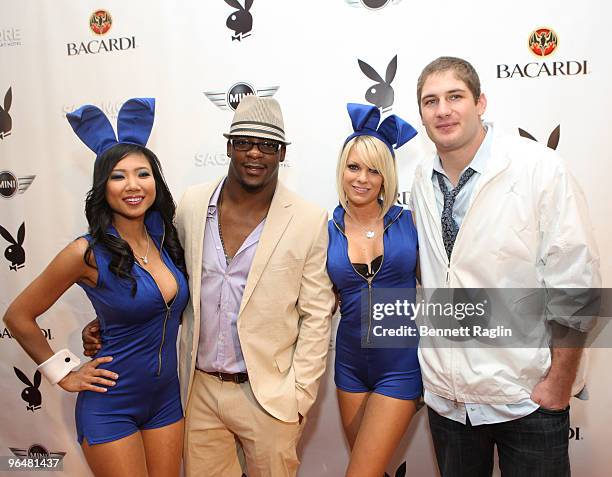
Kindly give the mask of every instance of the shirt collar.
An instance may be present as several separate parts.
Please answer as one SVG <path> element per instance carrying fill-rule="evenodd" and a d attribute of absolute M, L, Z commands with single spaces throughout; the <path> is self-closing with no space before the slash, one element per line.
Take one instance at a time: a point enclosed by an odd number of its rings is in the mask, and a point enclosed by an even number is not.
<path fill-rule="evenodd" d="M 211 196 L 208 206 L 208 216 L 212 216 L 212 215 L 216 214 L 217 204 L 218 206 L 218 200 L 223 186 L 226 179 L 225 176 L 220 182 Z"/>
<path fill-rule="evenodd" d="M 460 176 L 469 167 L 479 174 L 483 174 L 490 156 L 492 139 L 493 133 L 492 129 L 493 129 L 492 123 L 485 122 L 484 125 L 486 132 L 484 139 L 472 160 L 461 173 Z M 443 168 L 439 155 L 437 154 L 434 156 L 432 177 L 436 172 L 446 176 L 446 174 Z"/>

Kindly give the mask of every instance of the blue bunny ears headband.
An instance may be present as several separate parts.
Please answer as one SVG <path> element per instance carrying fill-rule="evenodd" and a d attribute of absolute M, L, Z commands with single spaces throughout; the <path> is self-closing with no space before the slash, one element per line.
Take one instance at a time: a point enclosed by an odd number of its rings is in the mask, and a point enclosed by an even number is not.
<path fill-rule="evenodd" d="M 118 113 L 117 126 L 117 137 L 112 126 L 105 114 L 98 107 L 91 105 L 85 105 L 66 115 L 69 123 L 76 134 L 89 149 L 96 153 L 96 160 L 105 152 L 117 144 L 131 144 L 145 147 L 150 135 L 154 121 L 155 103 L 155 98 L 134 98 L 125 102 Z"/>
<path fill-rule="evenodd" d="M 417 135 L 417 132 L 410 124 L 399 117 L 395 115 L 391 115 L 386 118 L 379 124 L 381 115 L 379 109 L 375 106 L 352 103 L 348 103 L 347 106 L 348 113 L 351 119 L 354 132 L 345 141 L 345 145 L 352 139 L 358 136 L 366 135 L 375 137 L 383 142 L 389 149 L 393 157 L 395 157 L 393 144 L 396 150 Z"/>

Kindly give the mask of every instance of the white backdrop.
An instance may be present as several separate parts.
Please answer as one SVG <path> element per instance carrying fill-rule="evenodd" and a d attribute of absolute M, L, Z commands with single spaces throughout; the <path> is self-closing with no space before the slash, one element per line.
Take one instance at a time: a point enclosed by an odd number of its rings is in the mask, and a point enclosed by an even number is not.
<path fill-rule="evenodd" d="M 579 8 L 575 2 L 508 2 L 383 0 L 255 0 L 250 10 L 252 29 L 244 28 L 242 36 L 226 27 L 226 20 L 236 10 L 221 0 L 145 1 L 93 0 L 68 1 L 4 0 L 0 9 L 0 224 L 19 245 L 18 228 L 24 223 L 25 264 L 14 252 L 0 256 L 0 313 L 67 243 L 86 231 L 83 200 L 92 180 L 93 154 L 76 138 L 63 115 L 86 102 L 98 105 L 113 118 L 126 98 L 149 95 L 158 99 L 155 124 L 149 146 L 160 158 L 176 201 L 188 185 L 213 179 L 226 171 L 225 141 L 223 137 L 234 111 L 224 105 L 231 86 L 245 82 L 261 94 L 273 93 L 283 106 L 290 145 L 280 176 L 294 190 L 331 211 L 336 203 L 334 172 L 338 149 L 350 131 L 345 102 L 365 102 L 366 91 L 376 84 L 359 69 L 358 58 L 371 66 L 385 80 L 386 67 L 397 54 L 397 72 L 390 83 L 376 86 L 377 96 L 392 88 L 395 98 L 389 110 L 412 123 L 421 133 L 398 153 L 401 183 L 400 202 L 406 203 L 415 164 L 433 149 L 420 124 L 415 98 L 416 79 L 423 66 L 440 54 L 468 58 L 479 72 L 489 103 L 485 118 L 514 133 L 521 127 L 543 143 L 560 124 L 559 152 L 565 157 L 586 194 L 602 258 L 604 287 L 612 280 L 612 255 L 610 247 L 612 204 L 608 197 L 612 140 L 608 130 L 612 100 L 607 88 L 612 71 L 606 36 L 612 9 L 605 1 L 585 0 Z M 12 455 L 38 444 L 51 453 L 66 453 L 64 476 L 90 475 L 76 441 L 73 412 L 75 397 L 42 381 L 40 408 L 28 410 L 20 392 L 34 385 L 35 366 L 0 323 L 0 456 Z M 608 404 L 612 396 L 607 369 L 612 353 L 609 348 L 592 349 L 589 385 L 591 400 L 573 403 L 571 449 L 574 476 L 605 477 L 612 465 L 612 454 L 607 450 L 612 414 Z M 301 445 L 301 476 L 342 476 L 348 456 L 337 411 L 332 373 L 328 372 Z M 53 348 L 80 349 L 80 328 L 93 317 L 91 305 L 75 286 L 39 320 Z M 391 477 L 404 461 L 410 475 L 437 476 L 425 416 L 420 412 L 389 467 Z M 544 28 L 555 31 L 558 42 L 554 52 L 539 58 L 527 47 L 531 32 Z M 90 27 L 90 15 L 101 8 L 110 14 L 113 23 L 104 35 L 96 35 Z M 32 383 L 20 381 L 13 367 L 21 370 Z M 1 238 L 0 253 L 12 244 Z M 30 391 L 30 400 L 34 403 L 36 391 Z M 329 362 L 333 368 L 333 342 Z"/>

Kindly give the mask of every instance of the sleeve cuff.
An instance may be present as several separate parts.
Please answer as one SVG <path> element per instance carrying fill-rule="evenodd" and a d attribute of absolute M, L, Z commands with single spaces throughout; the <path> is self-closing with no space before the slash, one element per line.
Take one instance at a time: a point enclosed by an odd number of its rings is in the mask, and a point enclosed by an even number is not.
<path fill-rule="evenodd" d="M 75 368 L 79 366 L 82 361 L 68 349 L 62 349 L 45 361 L 39 365 L 37 369 L 40 371 L 51 384 L 56 384 Z"/>

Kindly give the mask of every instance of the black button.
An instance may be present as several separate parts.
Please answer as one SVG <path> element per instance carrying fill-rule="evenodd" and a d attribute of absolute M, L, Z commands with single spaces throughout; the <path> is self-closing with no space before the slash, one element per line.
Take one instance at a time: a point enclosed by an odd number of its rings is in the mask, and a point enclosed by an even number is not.
<path fill-rule="evenodd" d="M 65 360 L 66 363 L 70 362 L 71 358 L 70 357 L 66 357 Z"/>

